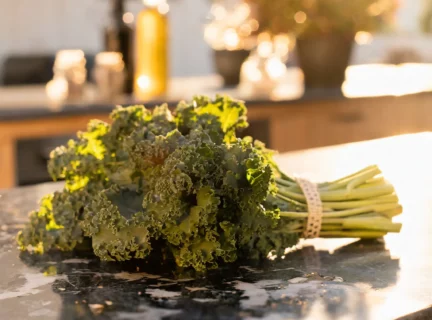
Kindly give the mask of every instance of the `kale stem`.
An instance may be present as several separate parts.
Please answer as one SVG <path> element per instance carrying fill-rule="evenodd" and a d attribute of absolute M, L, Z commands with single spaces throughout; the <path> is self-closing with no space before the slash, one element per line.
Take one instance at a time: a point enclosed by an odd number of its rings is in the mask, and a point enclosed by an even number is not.
<path fill-rule="evenodd" d="M 342 225 L 342 229 L 367 230 L 371 230 L 391 232 L 400 232 L 402 225 L 399 223 L 392 223 L 391 220 L 381 217 L 374 218 L 368 218 L 346 219 Z"/>
<path fill-rule="evenodd" d="M 371 186 L 375 186 L 380 185 L 387 184 L 386 179 L 385 181 L 384 177 L 375 177 L 375 178 L 367 180 L 365 183 L 359 186 L 358 187 L 358 188 L 362 188 Z"/>
<path fill-rule="evenodd" d="M 380 212 L 383 215 L 391 219 L 392 218 L 402 213 L 403 211 L 403 207 L 400 205 L 398 205 L 398 206 L 392 209 Z"/>
<path fill-rule="evenodd" d="M 287 181 L 279 178 L 276 178 L 275 180 L 277 184 L 281 184 L 279 185 L 289 188 L 295 186 L 296 186 L 298 185 L 294 182 Z"/>
<path fill-rule="evenodd" d="M 336 218 L 346 217 L 356 215 L 363 213 L 374 212 L 379 212 L 384 211 L 391 210 L 397 207 L 398 205 L 399 204 L 391 203 L 386 203 L 384 204 L 380 204 L 372 205 L 356 208 L 350 209 L 331 212 L 325 213 L 323 215 L 324 217 L 329 218 L 335 217 Z"/>
<path fill-rule="evenodd" d="M 331 191 L 343 189 L 346 187 L 349 191 L 357 187 L 363 187 L 365 184 L 365 182 L 372 180 L 370 186 L 382 185 L 378 182 L 384 182 L 378 177 L 376 181 L 373 180 L 377 175 L 381 174 L 381 170 L 375 165 L 366 168 L 353 174 L 333 182 L 327 182 L 318 184 L 318 189 L 321 191 Z M 298 193 L 302 193 L 301 189 L 298 185 L 293 179 L 287 180 L 283 178 L 276 178 L 276 184 L 285 191 L 289 191 Z"/>
<path fill-rule="evenodd" d="M 379 174 L 381 174 L 381 170 L 376 166 L 371 166 L 349 177 L 333 183 L 324 188 L 322 188 L 323 191 L 327 191 L 343 189 L 347 186 L 349 190 L 353 189 L 356 186 L 360 185 L 367 180 L 368 180 L 374 177 Z M 351 189 L 350 188 L 350 184 L 352 184 Z"/>
<path fill-rule="evenodd" d="M 383 212 L 395 209 L 400 205 L 392 203 L 387 203 L 383 204 L 372 205 L 361 207 L 350 209 L 323 213 L 323 218 L 340 218 L 352 216 L 357 215 L 364 213 L 375 212 Z M 295 218 L 307 218 L 309 214 L 305 212 L 280 212 L 280 217 Z"/>
<path fill-rule="evenodd" d="M 342 226 L 337 224 L 323 224 L 321 228 L 321 231 L 331 231 L 340 230 L 340 231 L 342 230 Z"/>
<path fill-rule="evenodd" d="M 379 168 L 375 165 L 372 165 L 354 173 L 341 178 L 340 179 L 329 182 L 324 182 L 319 184 L 320 187 L 323 187 L 345 181 L 345 180 L 349 180 L 369 170 Z M 295 183 L 296 181 L 281 171 L 279 167 L 276 167 L 276 171 L 280 174 L 281 178 L 279 179 L 286 181 L 287 181 Z"/>
<path fill-rule="evenodd" d="M 375 168 L 375 169 L 368 171 L 365 172 L 349 182 L 347 185 L 347 189 L 350 191 L 362 184 L 366 181 L 373 178 L 378 175 L 382 173 L 380 169 L 379 168 Z"/>
<path fill-rule="evenodd" d="M 307 206 L 306 204 L 292 199 L 284 196 L 278 193 L 277 195 L 276 193 L 276 197 L 290 204 L 297 206 L 306 208 Z"/>
<path fill-rule="evenodd" d="M 352 178 L 357 176 L 365 172 L 379 167 L 376 165 L 371 165 L 361 170 L 349 175 L 334 181 L 327 183 L 330 184 L 334 184 L 347 180 L 352 179 Z"/>
<path fill-rule="evenodd" d="M 354 200 L 358 200 L 381 196 L 393 194 L 394 190 L 393 185 L 384 185 L 382 186 L 377 186 L 366 188 L 359 189 L 355 189 L 350 191 L 346 190 L 342 190 L 326 191 L 320 192 L 320 196 L 322 201 L 337 201 Z M 278 194 L 299 201 L 305 202 L 306 200 L 305 196 L 291 191 L 278 189 Z"/>
<path fill-rule="evenodd" d="M 323 202 L 323 206 L 328 208 L 335 209 L 343 209 L 356 208 L 362 206 L 377 204 L 390 203 L 398 203 L 398 198 L 395 193 L 390 195 L 383 196 L 381 197 L 373 198 L 369 200 L 348 201 L 342 202 Z"/>
<path fill-rule="evenodd" d="M 329 238 L 372 238 L 379 238 L 386 235 L 387 233 L 388 232 L 378 231 L 357 230 L 355 231 L 321 231 L 320 233 L 320 237 Z"/>
<path fill-rule="evenodd" d="M 364 218 L 358 219 L 342 219 L 345 220 L 343 224 L 333 223 L 324 223 L 321 227 L 321 232 L 330 231 L 353 232 L 359 231 L 382 232 L 386 233 L 391 232 L 400 232 L 402 225 L 399 223 L 393 223 L 389 220 L 384 218 L 376 217 L 377 218 L 368 219 Z M 289 226 L 282 231 L 297 231 L 298 233 L 302 233 L 304 229 L 304 223 L 298 223 Z"/>
<path fill-rule="evenodd" d="M 281 176 L 281 180 L 282 178 L 283 180 L 295 183 L 295 180 L 283 172 L 282 171 L 279 167 L 279 166 L 276 165 L 275 170 L 276 168 L 277 173 Z"/>
<path fill-rule="evenodd" d="M 309 214 L 306 212 L 280 212 L 280 216 L 285 218 L 302 219 L 307 218 Z"/>
<path fill-rule="evenodd" d="M 359 217 L 369 218 L 384 217 L 379 214 L 379 213 L 371 212 L 373 213 L 360 214 L 355 216 L 340 218 L 330 218 L 324 217 L 322 221 L 322 224 L 341 224 L 341 225 L 348 219 L 355 219 Z"/>

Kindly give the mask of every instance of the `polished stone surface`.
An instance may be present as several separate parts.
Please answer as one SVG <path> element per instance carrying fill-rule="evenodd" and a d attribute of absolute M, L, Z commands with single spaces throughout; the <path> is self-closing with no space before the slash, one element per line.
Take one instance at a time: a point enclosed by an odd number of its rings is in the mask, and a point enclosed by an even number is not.
<path fill-rule="evenodd" d="M 381 167 L 385 175 L 395 186 L 405 211 L 397 220 L 404 224 L 401 234 L 391 234 L 378 241 L 360 241 L 356 239 L 318 239 L 303 241 L 279 260 L 269 260 L 259 263 L 245 261 L 213 271 L 204 277 L 188 274 L 179 275 L 168 266 L 162 266 L 155 262 L 134 261 L 126 263 L 103 263 L 89 254 L 53 254 L 45 256 L 33 256 L 19 253 L 14 242 L 15 234 L 26 220 L 26 213 L 36 207 L 39 197 L 62 186 L 58 184 L 47 184 L 0 192 L 0 319 L 247 319 L 398 319 L 432 319 L 432 206 L 432 172 L 430 168 L 432 161 L 432 134 L 426 133 L 281 155 L 277 159 L 284 170 L 320 180 L 333 179 L 368 164 L 375 163 Z"/>

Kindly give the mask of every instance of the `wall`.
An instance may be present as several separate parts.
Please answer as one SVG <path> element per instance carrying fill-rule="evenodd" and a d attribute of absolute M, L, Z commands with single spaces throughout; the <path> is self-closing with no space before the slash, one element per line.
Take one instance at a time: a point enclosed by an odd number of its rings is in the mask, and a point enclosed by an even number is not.
<path fill-rule="evenodd" d="M 17 53 L 52 53 L 60 49 L 71 48 L 80 48 L 90 53 L 96 53 L 102 49 L 102 29 L 105 23 L 109 8 L 109 0 L 0 0 L 0 65 L 6 54 Z M 210 6 L 210 0 L 172 0 L 170 15 L 171 41 L 171 73 L 175 76 L 184 76 L 196 74 L 207 74 L 212 73 L 211 52 L 203 38 L 203 23 Z M 131 0 L 128 4 L 128 10 L 136 14 L 142 7 L 140 0 Z"/>
<path fill-rule="evenodd" d="M 423 7 L 428 0 L 398 0 L 400 4 L 399 10 L 396 15 L 396 19 L 397 23 L 395 33 L 391 34 L 386 34 L 374 35 L 372 42 L 361 46 L 356 46 L 352 59 L 352 63 L 360 64 L 363 63 L 378 63 L 386 61 L 389 51 L 398 50 L 413 50 L 420 57 L 421 61 L 431 63 L 432 61 L 432 35 L 420 33 L 420 18 L 422 14 Z"/>
<path fill-rule="evenodd" d="M 15 53 L 27 53 L 31 52 L 52 53 L 60 49 L 71 48 L 81 48 L 88 52 L 95 53 L 102 49 L 102 38 L 101 33 L 107 17 L 109 0 L 0 0 L 0 64 L 6 54 Z M 175 76 L 185 76 L 211 73 L 213 69 L 211 51 L 203 39 L 203 24 L 210 5 L 211 0 L 168 0 L 171 5 L 170 17 L 171 39 L 171 74 Z M 375 37 L 372 44 L 356 47 L 352 63 L 380 62 L 384 57 L 387 50 L 399 46 L 411 46 L 420 52 L 423 56 L 432 55 L 432 41 L 425 41 L 425 37 L 418 33 L 418 16 L 421 11 L 422 0 L 400 0 L 402 6 L 398 14 L 398 38 L 393 35 Z M 140 0 L 130 0 L 128 4 L 128 10 L 134 13 L 138 12 L 142 7 Z"/>

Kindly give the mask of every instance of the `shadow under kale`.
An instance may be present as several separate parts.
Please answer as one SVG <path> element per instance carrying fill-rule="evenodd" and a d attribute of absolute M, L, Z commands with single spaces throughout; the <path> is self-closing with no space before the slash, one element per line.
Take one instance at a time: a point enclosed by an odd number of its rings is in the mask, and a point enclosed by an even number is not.
<path fill-rule="evenodd" d="M 22 261 L 46 274 L 63 275 L 52 284 L 53 291 L 61 296 L 63 303 L 61 319 L 131 319 L 139 317 L 143 319 L 238 319 L 246 317 L 260 318 L 271 313 L 303 319 L 312 312 L 316 303 L 322 304 L 327 315 L 335 319 L 348 314 L 353 318 L 366 319 L 367 307 L 363 291 L 352 284 L 357 282 L 368 283 L 374 288 L 383 288 L 396 283 L 399 261 L 392 258 L 381 241 L 358 241 L 341 248 L 331 254 L 327 251 L 317 251 L 312 247 L 306 247 L 286 255 L 285 259 L 248 261 L 244 260 L 199 274 L 192 269 L 179 269 L 171 259 L 167 259 L 162 250 L 156 250 L 149 260 L 134 260 L 123 262 L 102 262 L 89 251 L 84 250 L 65 253 L 53 251 L 44 255 L 32 255 L 25 252 L 21 254 Z M 310 255 L 315 255 L 315 264 L 310 265 Z M 289 282 L 293 279 L 303 279 L 301 283 Z M 342 277 L 346 282 L 340 282 L 336 277 Z"/>
<path fill-rule="evenodd" d="M 332 275 L 341 277 L 346 281 L 350 283 L 362 283 L 370 285 L 373 289 L 381 289 L 392 285 L 396 283 L 399 269 L 399 259 L 391 257 L 390 251 L 386 250 L 384 241 L 380 239 L 372 240 L 360 240 L 340 248 L 331 253 L 327 251 L 318 251 L 312 246 L 305 247 L 286 256 L 295 267 L 310 273 L 317 273 L 323 275 Z"/>

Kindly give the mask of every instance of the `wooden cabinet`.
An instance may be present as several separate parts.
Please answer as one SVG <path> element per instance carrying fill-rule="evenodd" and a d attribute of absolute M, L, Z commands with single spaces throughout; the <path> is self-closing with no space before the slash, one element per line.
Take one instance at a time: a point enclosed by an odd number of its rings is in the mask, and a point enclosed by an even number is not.
<path fill-rule="evenodd" d="M 390 97 L 322 100 L 318 101 L 297 101 L 252 103 L 249 107 L 248 114 L 251 126 L 245 133 L 267 142 L 269 147 L 279 151 L 279 153 L 381 138 L 408 133 L 431 131 L 432 127 L 432 94 L 427 93 L 395 97 Z M 90 119 L 96 118 L 107 121 L 111 106 L 93 113 L 69 115 L 61 114 L 56 115 L 50 114 L 48 118 L 41 116 L 31 120 L 12 120 L 0 122 L 0 189 L 15 186 L 17 174 L 16 147 L 19 140 L 29 138 L 53 137 L 72 134 L 79 130 L 83 130 Z"/>
<path fill-rule="evenodd" d="M 268 118 L 269 126 L 269 144 L 271 148 L 283 152 L 313 148 L 381 138 L 407 133 L 412 133 L 432 130 L 432 94 L 418 94 L 400 97 L 386 97 L 362 99 L 349 99 L 304 103 L 297 103 L 275 106 L 271 105 L 251 108 L 249 113 L 251 119 L 260 118 Z"/>

